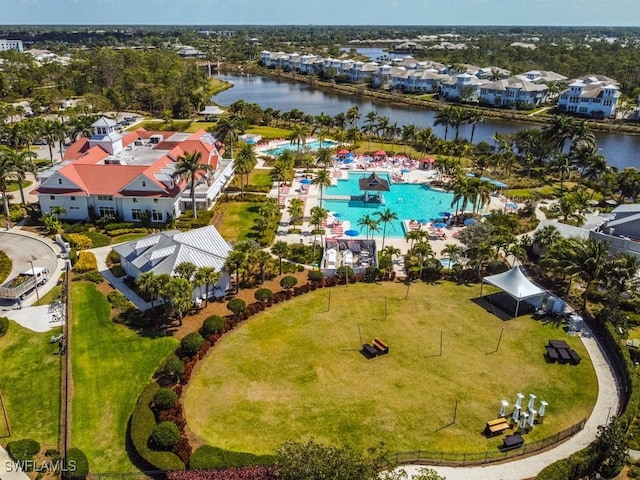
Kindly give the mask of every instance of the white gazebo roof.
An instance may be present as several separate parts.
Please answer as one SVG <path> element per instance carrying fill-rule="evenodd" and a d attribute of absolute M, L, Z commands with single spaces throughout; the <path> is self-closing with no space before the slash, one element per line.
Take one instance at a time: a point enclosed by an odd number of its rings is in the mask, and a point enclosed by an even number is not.
<path fill-rule="evenodd" d="M 224 111 L 217 106 L 205 106 L 204 110 L 200 112 L 198 112 L 202 115 L 220 115 L 224 113 Z"/>

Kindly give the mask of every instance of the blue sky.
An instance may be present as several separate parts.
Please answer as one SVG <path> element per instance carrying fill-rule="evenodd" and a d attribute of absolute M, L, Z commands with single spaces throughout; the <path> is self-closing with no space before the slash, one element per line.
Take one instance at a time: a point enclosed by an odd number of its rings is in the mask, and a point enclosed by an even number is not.
<path fill-rule="evenodd" d="M 0 24 L 165 24 L 196 25 L 263 24 L 368 25 L 551 25 L 640 26 L 640 1 L 636 0 L 0 0 Z"/>

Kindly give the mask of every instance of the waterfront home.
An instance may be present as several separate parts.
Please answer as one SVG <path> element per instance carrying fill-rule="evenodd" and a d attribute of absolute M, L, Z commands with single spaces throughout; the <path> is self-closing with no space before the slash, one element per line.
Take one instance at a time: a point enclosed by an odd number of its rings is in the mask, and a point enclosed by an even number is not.
<path fill-rule="evenodd" d="M 441 92 L 443 97 L 447 100 L 462 101 L 470 102 L 478 100 L 481 87 L 489 82 L 485 80 L 482 80 L 475 76 L 467 73 L 463 73 L 458 75 L 452 76 L 449 80 L 442 82 L 442 88 Z"/>
<path fill-rule="evenodd" d="M 481 86 L 478 100 L 481 103 L 494 106 L 505 106 L 515 104 L 525 104 L 535 106 L 545 103 L 547 98 L 548 87 L 546 85 L 533 83 L 516 77 L 510 77 L 512 78 L 495 81 Z"/>
<path fill-rule="evenodd" d="M 391 87 L 400 89 L 404 92 L 432 93 L 438 91 L 442 82 L 451 79 L 448 75 L 440 73 L 434 69 L 409 70 L 405 69 L 399 71 L 391 78 Z"/>
<path fill-rule="evenodd" d="M 562 91 L 558 99 L 558 109 L 563 112 L 572 113 L 594 118 L 610 118 L 614 117 L 616 112 L 618 101 L 621 95 L 617 81 L 608 77 L 601 75 L 587 75 L 575 79 L 570 83 L 568 89 Z"/>
<path fill-rule="evenodd" d="M 562 82 L 568 79 L 567 77 L 552 71 L 532 70 L 515 76 L 521 79 L 535 83 L 543 83 Z"/>
<path fill-rule="evenodd" d="M 57 207 L 62 207 L 65 212 L 58 215 L 61 219 L 74 220 L 85 220 L 93 216 L 113 215 L 128 221 L 139 221 L 148 219 L 153 222 L 163 222 L 181 215 L 186 208 L 191 208 L 190 183 L 174 181 L 175 164 L 187 153 L 200 153 L 200 162 L 210 166 L 210 172 L 198 175 L 195 190 L 196 208 L 208 208 L 227 182 L 233 172 L 232 162 L 222 162 L 214 138 L 204 130 L 193 133 L 171 132 L 152 132 L 141 128 L 124 134 L 118 133 L 118 126 L 114 120 L 102 117 L 92 124 L 93 134 L 90 138 L 79 139 L 66 149 L 62 163 L 39 173 L 40 184 L 35 190 L 43 213 L 48 213 Z"/>

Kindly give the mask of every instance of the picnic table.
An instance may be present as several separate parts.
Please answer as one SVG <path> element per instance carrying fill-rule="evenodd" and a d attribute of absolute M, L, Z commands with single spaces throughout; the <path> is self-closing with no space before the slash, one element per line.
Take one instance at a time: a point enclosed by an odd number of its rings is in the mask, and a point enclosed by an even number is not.
<path fill-rule="evenodd" d="M 522 447 L 524 443 L 524 439 L 522 437 L 519 433 L 514 433 L 516 434 L 509 435 L 504 438 L 503 443 L 502 450 L 509 450 Z"/>

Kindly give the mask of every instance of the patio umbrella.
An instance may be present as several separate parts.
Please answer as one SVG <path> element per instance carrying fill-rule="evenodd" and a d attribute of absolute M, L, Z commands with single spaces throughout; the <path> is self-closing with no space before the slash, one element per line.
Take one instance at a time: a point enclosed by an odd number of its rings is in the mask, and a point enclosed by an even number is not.
<path fill-rule="evenodd" d="M 428 220 L 426 219 L 420 219 L 419 218 L 418 223 L 424 224 L 428 223 Z"/>
<path fill-rule="evenodd" d="M 342 149 L 337 152 L 338 155 L 347 155 L 349 152 L 350 151 L 346 149 Z"/>
<path fill-rule="evenodd" d="M 443 212 L 439 212 L 438 215 L 440 217 L 447 217 L 451 216 L 451 213 L 446 211 L 441 211 Z"/>
<path fill-rule="evenodd" d="M 379 150 L 374 153 L 375 156 L 385 156 L 387 155 L 385 151 Z"/>
<path fill-rule="evenodd" d="M 426 157 L 421 160 L 421 161 L 427 163 L 434 163 L 435 161 L 435 159 L 433 158 Z"/>
<path fill-rule="evenodd" d="M 353 237 L 358 236 L 360 232 L 357 230 L 346 230 L 344 233 L 345 235 Z"/>
<path fill-rule="evenodd" d="M 300 183 L 303 184 L 307 185 L 312 184 L 312 180 L 307 178 L 305 178 L 301 180 Z"/>
<path fill-rule="evenodd" d="M 463 221 L 464 225 L 467 226 L 472 225 L 478 223 L 477 219 L 469 218 Z"/>
<path fill-rule="evenodd" d="M 351 152 L 346 154 L 346 159 L 348 159 L 353 160 L 355 158 L 355 154 Z"/>
<path fill-rule="evenodd" d="M 447 224 L 443 222 L 437 222 L 432 224 L 432 225 L 434 228 L 438 228 L 438 229 L 447 227 Z"/>

